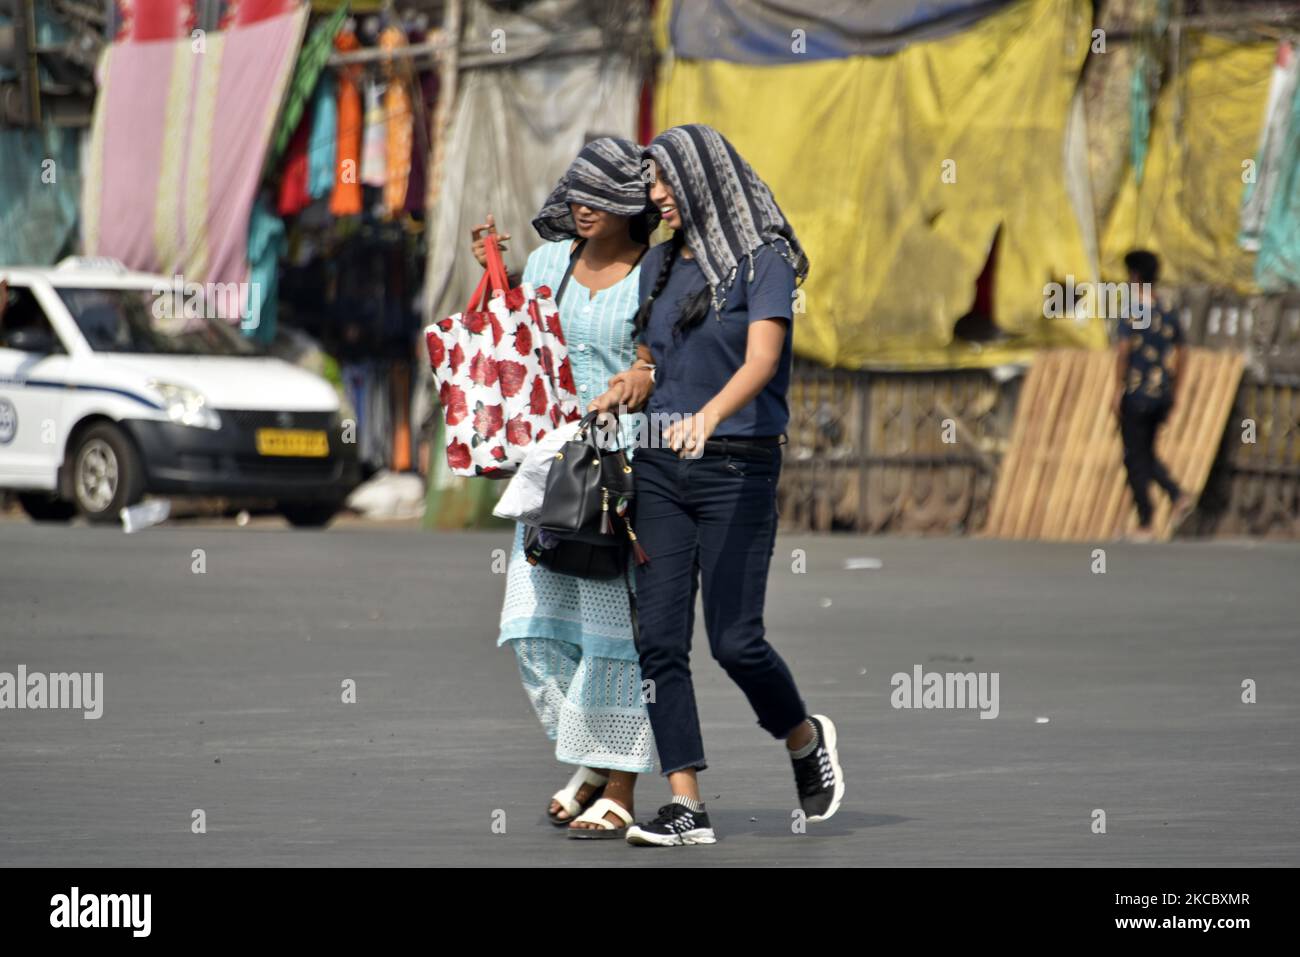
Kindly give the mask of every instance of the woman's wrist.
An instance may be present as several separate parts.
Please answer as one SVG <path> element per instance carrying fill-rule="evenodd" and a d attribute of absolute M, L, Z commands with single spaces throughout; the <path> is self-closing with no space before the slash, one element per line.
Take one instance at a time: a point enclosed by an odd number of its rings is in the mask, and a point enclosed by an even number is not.
<path fill-rule="evenodd" d="M 701 419 L 708 434 L 711 435 L 721 423 L 723 417 L 713 408 L 706 404 L 695 414 Z"/>

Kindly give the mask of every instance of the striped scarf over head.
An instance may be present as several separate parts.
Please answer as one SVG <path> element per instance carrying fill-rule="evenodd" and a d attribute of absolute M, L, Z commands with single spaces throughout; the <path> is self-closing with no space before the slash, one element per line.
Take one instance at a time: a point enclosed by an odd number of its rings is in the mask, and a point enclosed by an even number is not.
<path fill-rule="evenodd" d="M 592 140 L 584 147 L 564 174 L 533 221 L 533 226 L 542 238 L 552 242 L 578 236 L 570 204 L 578 204 L 620 216 L 643 218 L 644 226 L 632 228 L 634 239 L 639 231 L 645 240 L 659 222 L 659 213 L 649 202 L 647 177 L 642 170 L 641 148 L 628 140 L 610 137 Z"/>
<path fill-rule="evenodd" d="M 706 276 L 714 305 L 720 313 L 727 293 L 734 282 L 741 262 L 750 256 L 748 280 L 754 279 L 753 253 L 763 246 L 771 245 L 794 269 L 797 284 L 805 280 L 810 264 L 794 232 L 765 183 L 717 130 L 705 125 L 693 124 L 671 128 L 655 138 L 642 154 L 655 162 L 654 175 L 662 176 L 673 193 L 683 224 L 685 241 Z"/>

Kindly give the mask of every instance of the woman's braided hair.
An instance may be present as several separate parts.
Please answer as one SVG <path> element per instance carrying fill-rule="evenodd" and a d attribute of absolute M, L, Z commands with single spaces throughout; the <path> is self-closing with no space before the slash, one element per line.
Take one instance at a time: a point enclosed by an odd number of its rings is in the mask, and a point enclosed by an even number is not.
<path fill-rule="evenodd" d="M 662 292 L 668 281 L 672 268 L 684 245 L 684 232 L 679 230 L 674 233 L 662 258 L 659 272 L 650 293 L 638 312 L 634 324 L 635 335 L 640 336 L 647 326 L 655 300 Z M 673 329 L 674 337 L 700 324 L 708 314 L 711 299 L 708 285 L 686 298 L 682 305 L 681 314 Z"/>

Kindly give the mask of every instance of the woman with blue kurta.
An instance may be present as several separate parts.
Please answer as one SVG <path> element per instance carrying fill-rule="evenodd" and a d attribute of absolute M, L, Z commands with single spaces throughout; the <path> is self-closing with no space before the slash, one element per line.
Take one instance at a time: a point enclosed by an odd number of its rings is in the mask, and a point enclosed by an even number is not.
<path fill-rule="evenodd" d="M 525 690 L 548 737 L 555 741 L 557 760 L 578 767 L 568 785 L 554 796 L 546 815 L 557 826 L 568 826 L 571 838 L 621 838 L 632 817 L 636 774 L 653 770 L 655 749 L 642 692 L 638 653 L 634 644 L 626 586 L 622 580 L 592 580 L 561 574 L 527 562 L 522 549 L 524 525 L 517 528 L 508 573 L 498 643 L 513 648 Z M 521 281 L 536 287 L 547 286 L 556 296 L 579 400 L 586 405 L 612 387 L 629 409 L 642 406 L 651 388 L 651 372 L 639 367 L 633 329 L 639 305 L 639 263 L 659 216 L 649 206 L 638 146 L 625 140 L 604 137 L 585 146 L 532 223 L 546 243 L 530 255 Z M 484 264 L 483 233 L 496 232 L 491 218 L 473 231 L 475 256 Z"/>

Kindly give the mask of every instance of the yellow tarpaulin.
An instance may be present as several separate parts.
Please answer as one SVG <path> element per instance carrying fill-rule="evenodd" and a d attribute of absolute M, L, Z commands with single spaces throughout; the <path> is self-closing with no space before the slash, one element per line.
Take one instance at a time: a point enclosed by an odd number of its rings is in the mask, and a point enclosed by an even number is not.
<path fill-rule="evenodd" d="M 1138 187 L 1130 170 L 1101 240 L 1104 271 L 1121 273 L 1123 253 L 1136 246 L 1151 249 L 1162 256 L 1162 282 L 1222 284 L 1246 293 L 1254 289 L 1254 255 L 1236 245 L 1247 162 L 1253 164 L 1264 119 L 1276 43 L 1242 44 L 1211 36 L 1194 34 L 1185 38 L 1183 70 L 1159 93 L 1142 185 Z"/>
<path fill-rule="evenodd" d="M 1089 38 L 1092 5 L 1084 0 L 1025 0 L 950 38 L 911 46 L 892 56 L 823 60 L 794 65 L 754 66 L 717 61 L 668 60 L 661 72 L 655 107 L 660 128 L 688 122 L 708 123 L 723 132 L 771 187 L 809 254 L 812 266 L 806 289 L 806 313 L 796 318 L 796 350 L 803 355 L 839 367 L 979 367 L 1026 359 L 1042 345 L 1103 345 L 1101 324 L 1044 318 L 1044 284 L 1073 275 L 1076 284 L 1093 278 L 1081 231 L 1065 187 L 1065 127 Z M 971 308 L 979 275 L 999 224 L 1002 228 L 995 286 L 995 321 L 1014 338 L 999 345 L 953 344 L 953 323 Z"/>

